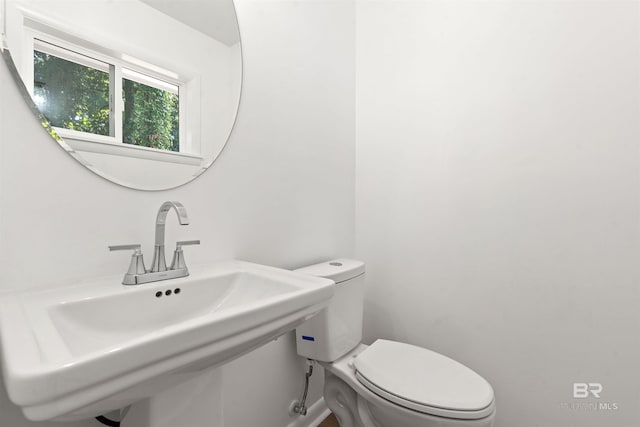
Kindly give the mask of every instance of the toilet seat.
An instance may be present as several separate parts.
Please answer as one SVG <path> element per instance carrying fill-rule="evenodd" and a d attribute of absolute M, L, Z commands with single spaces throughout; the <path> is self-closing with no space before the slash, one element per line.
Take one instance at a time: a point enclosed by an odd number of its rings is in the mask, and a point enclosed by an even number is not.
<path fill-rule="evenodd" d="M 385 340 L 378 340 L 352 360 L 357 380 L 373 393 L 400 406 L 423 413 L 447 418 L 466 419 L 479 419 L 490 415 L 494 410 L 494 393 L 488 382 L 469 368 L 445 356 L 423 348 L 403 343 Z"/>

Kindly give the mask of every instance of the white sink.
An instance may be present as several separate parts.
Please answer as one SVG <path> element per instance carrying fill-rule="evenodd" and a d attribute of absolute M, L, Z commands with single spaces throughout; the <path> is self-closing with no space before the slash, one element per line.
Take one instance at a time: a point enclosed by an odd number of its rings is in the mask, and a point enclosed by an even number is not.
<path fill-rule="evenodd" d="M 120 285 L 121 275 L 103 278 L 60 289 L 7 295 L 0 299 L 0 328 L 3 374 L 10 399 L 32 420 L 72 420 L 92 417 L 152 396 L 162 389 L 183 381 L 203 369 L 219 365 L 243 354 L 294 328 L 326 306 L 333 293 L 333 281 L 240 261 L 230 261 L 192 269 L 189 277 L 133 286 Z"/>

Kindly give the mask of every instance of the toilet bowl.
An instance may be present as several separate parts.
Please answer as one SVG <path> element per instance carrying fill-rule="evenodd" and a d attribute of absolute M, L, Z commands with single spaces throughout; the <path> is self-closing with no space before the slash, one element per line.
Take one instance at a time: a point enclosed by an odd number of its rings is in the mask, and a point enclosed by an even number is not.
<path fill-rule="evenodd" d="M 494 393 L 489 383 L 469 368 L 445 356 L 421 347 L 399 342 L 379 339 L 368 346 L 362 343 L 362 315 L 364 284 L 364 263 L 355 260 L 340 259 L 295 270 L 302 273 L 333 279 L 336 283 L 334 298 L 328 307 L 296 329 L 297 354 L 318 361 L 325 369 L 324 400 L 336 417 L 342 427 L 491 427 L 495 416 Z"/>

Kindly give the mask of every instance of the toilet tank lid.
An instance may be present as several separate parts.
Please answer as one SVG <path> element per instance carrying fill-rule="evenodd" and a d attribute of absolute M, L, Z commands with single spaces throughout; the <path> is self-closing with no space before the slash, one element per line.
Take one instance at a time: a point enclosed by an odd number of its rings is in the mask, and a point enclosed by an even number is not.
<path fill-rule="evenodd" d="M 330 279 L 337 283 L 343 282 L 363 274 L 365 270 L 365 265 L 362 261 L 343 258 L 337 259 L 305 267 L 296 270 L 294 271 L 309 275 L 326 278 Z"/>

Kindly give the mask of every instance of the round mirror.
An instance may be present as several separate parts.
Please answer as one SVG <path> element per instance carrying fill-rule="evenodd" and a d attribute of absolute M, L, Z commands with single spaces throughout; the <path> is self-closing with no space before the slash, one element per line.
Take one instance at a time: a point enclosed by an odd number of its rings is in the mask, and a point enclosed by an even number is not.
<path fill-rule="evenodd" d="M 217 158 L 227 141 L 234 124 L 239 105 L 242 79 L 242 60 L 239 30 L 233 0 L 3 0 L 3 56 L 10 61 L 17 82 L 26 93 L 36 115 L 56 143 L 90 170 L 117 184 L 141 190 L 163 190 L 183 185 L 203 173 Z"/>

